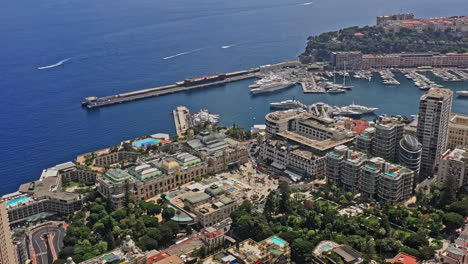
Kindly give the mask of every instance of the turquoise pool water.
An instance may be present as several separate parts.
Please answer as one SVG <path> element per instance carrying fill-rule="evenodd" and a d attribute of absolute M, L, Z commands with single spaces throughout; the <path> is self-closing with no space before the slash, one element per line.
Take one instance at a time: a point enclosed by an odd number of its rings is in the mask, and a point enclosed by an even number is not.
<path fill-rule="evenodd" d="M 8 207 L 16 204 L 21 202 L 25 202 L 29 200 L 30 198 L 26 196 L 27 197 L 23 197 L 10 201 L 8 201 L 7 204 Z"/>
<path fill-rule="evenodd" d="M 366 168 L 373 170 L 374 170 L 378 169 L 373 165 L 366 165 Z"/>
<path fill-rule="evenodd" d="M 145 139 L 133 142 L 132 146 L 133 145 L 135 147 L 145 147 L 149 146 L 154 145 L 162 141 L 163 140 L 159 139 L 158 139 L 149 138 Z"/>
<path fill-rule="evenodd" d="M 386 174 L 390 176 L 395 177 L 396 176 L 395 173 L 391 172 L 387 172 L 384 174 Z"/>
<path fill-rule="evenodd" d="M 334 247 L 330 245 L 326 245 L 321 248 L 326 251 L 327 250 L 329 250 L 333 248 Z"/>
<path fill-rule="evenodd" d="M 272 236 L 271 241 L 280 246 L 282 246 L 286 244 L 286 241 L 283 240 L 277 237 L 273 237 Z"/>
<path fill-rule="evenodd" d="M 336 152 L 332 152 L 329 154 L 335 157 L 339 157 L 340 155 L 340 154 Z"/>
<path fill-rule="evenodd" d="M 369 138 L 369 135 L 367 134 L 361 134 L 362 137 Z"/>

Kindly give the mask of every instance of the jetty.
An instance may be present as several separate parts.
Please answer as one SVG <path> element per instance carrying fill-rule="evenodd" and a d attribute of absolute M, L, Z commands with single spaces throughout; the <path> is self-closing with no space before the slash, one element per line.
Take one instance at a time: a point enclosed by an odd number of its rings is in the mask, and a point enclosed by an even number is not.
<path fill-rule="evenodd" d="M 192 127 L 192 125 L 190 113 L 189 109 L 185 106 L 178 106 L 177 108 L 173 110 L 173 114 L 176 131 L 179 136 L 183 135 L 187 130 L 188 129 Z"/>
<path fill-rule="evenodd" d="M 314 77 L 313 76 L 304 81 L 300 82 L 301 85 L 304 93 L 324 93 L 326 92 L 324 88 L 320 86 L 317 86 L 317 84 Z"/>
<path fill-rule="evenodd" d="M 152 97 L 165 95 L 189 90 L 211 86 L 219 85 L 251 78 L 255 78 L 260 70 L 259 68 L 252 69 L 228 73 L 225 73 L 184 80 L 171 85 L 144 89 L 126 93 L 102 97 L 90 96 L 85 98 L 85 101 L 82 102 L 82 106 L 89 109 L 128 102 Z"/>

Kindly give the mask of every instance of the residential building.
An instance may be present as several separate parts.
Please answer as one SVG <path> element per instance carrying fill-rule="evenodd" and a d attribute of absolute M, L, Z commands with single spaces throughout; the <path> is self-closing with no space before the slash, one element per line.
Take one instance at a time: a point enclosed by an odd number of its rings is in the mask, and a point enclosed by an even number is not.
<path fill-rule="evenodd" d="M 452 113 L 449 122 L 449 128 L 448 137 L 447 148 L 451 149 L 460 148 L 468 148 L 468 116 L 456 113 Z"/>
<path fill-rule="evenodd" d="M 7 202 L 0 201 L 0 263 L 5 264 L 16 264 L 15 253 L 14 254 L 13 243 L 11 238 L 11 234 L 7 208 Z"/>
<path fill-rule="evenodd" d="M 312 252 L 312 263 L 329 263 L 330 258 L 326 256 L 327 255 L 323 253 L 328 253 L 332 252 L 341 258 L 343 263 L 356 264 L 360 263 L 364 261 L 363 257 L 351 248 L 347 246 L 343 245 L 339 245 L 338 243 L 332 241 L 324 240 L 317 245 Z"/>
<path fill-rule="evenodd" d="M 468 147 L 468 115 L 465 115 L 457 113 L 451 113 L 448 128 L 448 136 L 447 149 L 464 148 Z M 413 121 L 406 125 L 404 129 L 404 135 L 412 135 L 416 137 L 418 133 L 416 133 L 418 121 L 418 117 L 415 117 Z"/>
<path fill-rule="evenodd" d="M 330 63 L 334 68 L 339 69 L 355 70 L 361 68 L 362 60 L 362 53 L 359 51 L 335 51 L 337 52 L 332 52 L 330 58 Z"/>
<path fill-rule="evenodd" d="M 468 186 L 468 148 L 460 149 L 462 148 L 456 148 L 452 150 L 447 150 L 439 161 L 438 164 L 437 180 L 443 182 L 447 182 L 448 178 L 452 178 L 453 182 L 458 189 L 464 186 Z"/>
<path fill-rule="evenodd" d="M 385 262 L 393 264 L 419 264 L 420 262 L 417 258 L 411 255 L 401 252 L 391 259 L 386 259 Z"/>
<path fill-rule="evenodd" d="M 388 201 L 394 202 L 406 199 L 412 195 L 413 191 L 414 171 L 402 166 L 387 162 L 383 159 L 379 157 L 370 158 L 367 154 L 358 151 L 352 150 L 345 146 L 339 146 L 327 154 L 326 161 L 326 174 L 328 184 L 336 185 L 346 192 L 350 192 L 354 194 L 361 193 L 362 196 L 369 199 L 375 199 L 383 202 Z"/>
<path fill-rule="evenodd" d="M 298 180 L 302 178 L 307 179 L 314 179 L 323 177 L 325 168 L 325 161 L 324 157 L 315 155 L 310 151 L 298 145 L 291 145 L 283 140 L 268 140 L 260 147 L 260 156 L 264 161 L 268 162 L 277 169 L 282 170 L 293 178 L 293 180 Z"/>
<path fill-rule="evenodd" d="M 422 147 L 420 143 L 418 142 L 416 137 L 410 135 L 406 135 L 399 141 L 399 162 L 401 163 L 406 167 L 414 171 L 418 175 L 420 168 L 421 161 Z"/>
<path fill-rule="evenodd" d="M 209 227 L 204 229 L 199 233 L 201 233 L 202 239 L 206 244 L 210 245 L 219 244 L 223 242 L 224 240 L 224 233 L 217 229 L 213 227 Z"/>
<path fill-rule="evenodd" d="M 465 228 L 461 233 L 457 239 L 455 241 L 455 245 L 458 247 L 467 248 L 468 251 L 468 228 Z"/>
<path fill-rule="evenodd" d="M 422 66 L 443 67 L 464 67 L 468 66 L 468 53 L 453 53 L 441 54 L 437 52 L 425 52 L 423 53 L 405 53 L 383 54 L 368 54 L 362 55 L 361 69 L 373 69 L 396 68 L 414 68 Z"/>
<path fill-rule="evenodd" d="M 138 264 L 146 264 L 147 260 L 146 255 L 136 246 L 134 242 L 128 234 L 123 242 L 121 247 L 103 254 L 99 256 L 93 258 L 79 263 L 82 264 L 100 264 L 115 263 Z"/>
<path fill-rule="evenodd" d="M 375 129 L 371 132 L 367 132 L 362 133 L 356 137 L 355 145 L 356 149 L 360 151 L 364 151 L 371 154 L 372 148 L 373 139 L 375 135 Z"/>
<path fill-rule="evenodd" d="M 187 187 L 191 191 L 174 191 L 169 200 L 171 205 L 178 210 L 186 214 L 190 218 L 194 219 L 194 221 L 204 227 L 208 227 L 213 226 L 228 219 L 233 211 L 236 210 L 245 199 L 245 194 L 239 187 L 224 181 L 219 181 L 212 179 L 216 182 L 204 184 L 195 184 Z"/>
<path fill-rule="evenodd" d="M 348 150 L 349 149 L 345 146 L 339 146 L 335 147 L 334 151 L 328 153 L 326 157 L 326 171 L 327 183 L 330 185 L 337 185 L 337 186 L 341 184 L 341 177 L 342 173 L 341 169 L 341 165 L 345 157 Z"/>
<path fill-rule="evenodd" d="M 451 264 L 466 264 L 468 261 L 468 252 L 460 248 L 458 248 L 454 246 L 450 246 L 438 256 L 438 258 L 442 263 Z"/>
<path fill-rule="evenodd" d="M 290 256 L 290 246 L 286 241 L 276 236 L 273 236 L 259 242 L 255 242 L 254 240 L 250 239 L 245 240 L 225 250 L 205 258 L 201 263 L 206 264 L 217 264 L 240 263 L 259 263 L 282 264 L 287 264 L 291 263 Z"/>
<path fill-rule="evenodd" d="M 413 192 L 414 171 L 402 166 L 394 164 L 386 163 L 383 170 L 380 174 L 378 185 L 378 199 L 383 202 L 387 201 L 394 202 L 399 201 L 410 198 Z"/>
<path fill-rule="evenodd" d="M 385 164 L 385 160 L 379 157 L 374 157 L 365 162 L 361 168 L 361 177 L 359 183 L 359 188 L 362 195 L 369 199 L 375 199 L 378 191 L 378 186 L 380 174 Z"/>
<path fill-rule="evenodd" d="M 380 115 L 376 121 L 375 127 L 376 131 L 373 138 L 372 143 L 372 149 L 371 151 L 374 156 L 380 157 L 388 161 L 395 162 L 398 160 L 398 148 L 399 142 L 403 136 L 403 131 L 405 124 L 402 117 L 400 116 L 389 117 L 385 115 Z"/>
<path fill-rule="evenodd" d="M 441 88 L 431 88 L 427 93 L 422 96 L 420 100 L 417 131 L 417 139 L 422 145 L 422 153 L 420 174 L 419 181 L 433 174 L 434 166 L 446 149 L 448 140 L 448 134 L 449 120 L 451 111 L 453 94 L 452 90 Z"/>
<path fill-rule="evenodd" d="M 361 168 L 364 162 L 367 161 L 368 157 L 367 155 L 359 151 L 347 150 L 344 158 L 341 164 L 341 184 L 344 191 L 349 192 L 355 194 L 359 192 L 359 182 L 361 178 Z"/>

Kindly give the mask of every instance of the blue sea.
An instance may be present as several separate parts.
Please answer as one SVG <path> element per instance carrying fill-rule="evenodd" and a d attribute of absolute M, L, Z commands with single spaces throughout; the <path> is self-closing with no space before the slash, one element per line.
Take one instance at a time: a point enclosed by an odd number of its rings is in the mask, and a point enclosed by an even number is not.
<path fill-rule="evenodd" d="M 239 124 L 246 127 L 263 122 L 270 102 L 289 99 L 294 96 L 306 103 L 323 102 L 339 105 L 354 103 L 378 107 L 380 113 L 411 115 L 417 113 L 418 99 L 422 93 L 404 79 L 402 86 L 383 86 L 375 77 L 373 82 L 355 81 L 353 91 L 343 95 L 304 95 L 298 87 L 263 96 L 250 96 L 247 86 L 253 80 L 247 80 L 218 87 L 212 87 L 88 111 L 81 108 L 80 103 L 85 96 L 102 96 L 169 84 L 185 78 L 239 70 L 294 59 L 305 49 L 307 36 L 348 26 L 375 24 L 375 16 L 403 11 L 413 12 L 419 17 L 466 15 L 468 10 L 466 0 L 435 1 L 431 0 L 357 0 L 353 1 L 341 0 L 170 0 L 18 0 L 3 1 L 0 10 L 0 157 L 0 195 L 15 191 L 21 183 L 37 179 L 44 168 L 74 159 L 76 155 L 107 147 L 127 139 L 158 132 L 175 133 L 170 110 L 179 105 L 187 105 L 193 112 L 203 108 L 219 114 L 223 125 Z M 468 112 L 468 100 L 455 99 L 453 109 L 457 112 Z M 455 90 L 466 89 L 466 83 L 446 84 Z"/>

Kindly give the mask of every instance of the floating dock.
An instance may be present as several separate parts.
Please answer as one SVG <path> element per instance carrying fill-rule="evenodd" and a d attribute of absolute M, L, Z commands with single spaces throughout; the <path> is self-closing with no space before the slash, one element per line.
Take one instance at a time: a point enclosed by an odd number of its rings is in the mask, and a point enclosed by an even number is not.
<path fill-rule="evenodd" d="M 215 75 L 183 80 L 174 84 L 165 86 L 145 89 L 114 95 L 103 97 L 96 97 L 94 96 L 86 97 L 81 105 L 89 109 L 128 102 L 156 96 L 160 96 L 169 94 L 179 92 L 216 85 L 220 85 L 241 80 L 257 77 L 257 75 L 260 69 L 258 67 L 253 69 L 247 70 Z"/>

